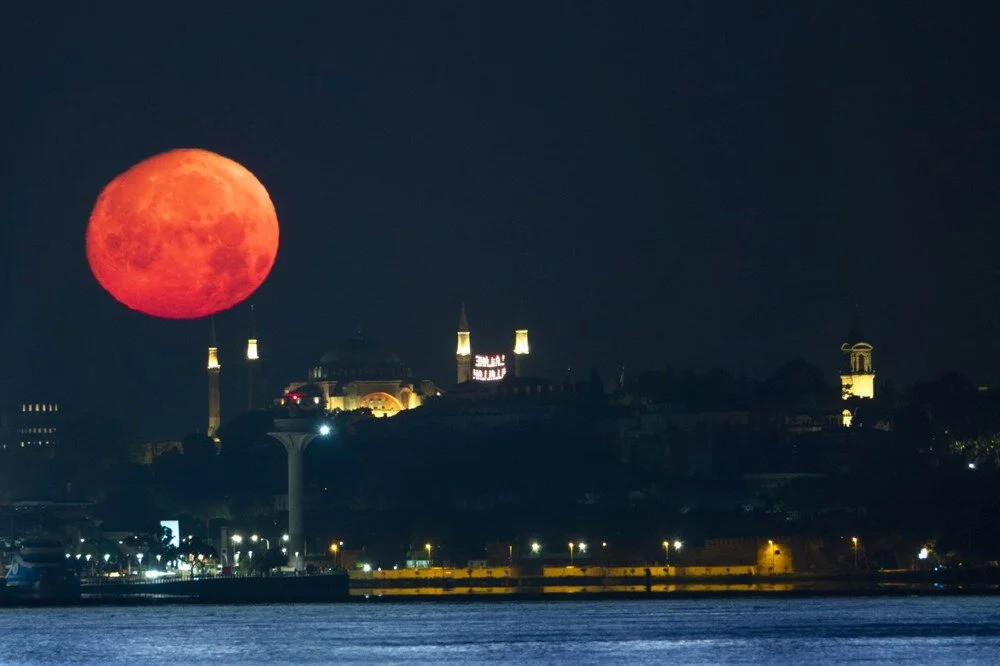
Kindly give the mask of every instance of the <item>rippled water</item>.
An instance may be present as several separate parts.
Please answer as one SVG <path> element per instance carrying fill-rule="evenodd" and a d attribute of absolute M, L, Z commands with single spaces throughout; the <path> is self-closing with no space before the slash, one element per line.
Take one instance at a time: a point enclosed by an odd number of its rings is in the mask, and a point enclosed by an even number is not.
<path fill-rule="evenodd" d="M 586 663 L 625 662 L 831 662 L 835 661 L 996 662 L 1000 657 L 1000 597 L 924 597 L 920 598 L 643 600 L 492 602 L 360 602 L 324 605 L 84 607 L 43 609 L 0 609 L 0 662 L 236 662 L 345 661 L 349 662 L 534 661 Z"/>

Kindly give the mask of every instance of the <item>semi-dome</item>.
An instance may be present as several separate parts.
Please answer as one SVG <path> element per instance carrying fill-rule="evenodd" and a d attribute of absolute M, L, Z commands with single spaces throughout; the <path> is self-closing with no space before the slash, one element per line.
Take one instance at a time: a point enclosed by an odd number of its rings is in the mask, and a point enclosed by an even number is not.
<path fill-rule="evenodd" d="M 360 335 L 332 347 L 323 354 L 318 363 L 311 371 L 312 380 L 396 379 L 407 378 L 411 376 L 410 368 L 404 364 L 396 354 L 379 342 Z"/>

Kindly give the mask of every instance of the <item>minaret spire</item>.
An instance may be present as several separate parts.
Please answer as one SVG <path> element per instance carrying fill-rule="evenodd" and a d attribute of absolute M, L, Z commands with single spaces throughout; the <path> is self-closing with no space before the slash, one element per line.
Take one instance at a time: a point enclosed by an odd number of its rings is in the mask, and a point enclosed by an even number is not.
<path fill-rule="evenodd" d="M 207 435 L 214 438 L 221 425 L 220 396 L 220 390 L 219 383 L 221 368 L 218 357 L 218 348 L 216 338 L 214 315 L 211 320 L 211 336 L 207 362 L 208 384 L 208 424 Z"/>
<path fill-rule="evenodd" d="M 259 387 L 260 364 L 255 319 L 255 312 L 254 305 L 250 304 L 251 336 L 248 340 L 246 353 L 247 369 L 247 410 L 252 411 L 259 408 L 260 386 Z"/>
<path fill-rule="evenodd" d="M 461 308 L 460 318 L 457 335 L 456 359 L 457 365 L 457 383 L 460 384 L 471 380 L 471 365 L 472 361 L 471 354 L 471 336 L 466 313 L 465 305 L 463 301 Z"/>

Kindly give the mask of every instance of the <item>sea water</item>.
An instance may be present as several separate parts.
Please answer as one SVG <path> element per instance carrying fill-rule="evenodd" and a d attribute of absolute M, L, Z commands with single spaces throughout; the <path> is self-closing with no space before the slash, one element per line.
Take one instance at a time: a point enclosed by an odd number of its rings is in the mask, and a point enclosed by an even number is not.
<path fill-rule="evenodd" d="M 245 606 L 173 605 L 0 609 L 0 661 L 52 663 L 165 662 L 281 663 L 296 662 L 421 662 L 684 663 L 758 662 L 781 663 L 881 662 L 1000 663 L 1000 597 L 882 598 L 775 598 L 425 602 L 354 601 L 349 603 Z"/>

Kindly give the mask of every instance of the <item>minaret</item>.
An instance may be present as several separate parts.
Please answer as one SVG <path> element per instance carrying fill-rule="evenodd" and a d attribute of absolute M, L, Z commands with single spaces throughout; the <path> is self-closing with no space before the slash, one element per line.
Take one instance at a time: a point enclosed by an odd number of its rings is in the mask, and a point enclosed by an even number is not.
<path fill-rule="evenodd" d="M 872 356 L 873 346 L 864 340 L 859 328 L 857 312 L 855 312 L 852 321 L 847 341 L 841 347 L 841 351 L 845 356 L 846 366 L 841 375 L 842 396 L 844 400 L 852 398 L 865 398 L 870 399 L 874 397 L 874 381 L 875 375 L 872 362 Z"/>
<path fill-rule="evenodd" d="M 219 382 L 221 367 L 218 358 L 218 350 L 213 316 L 211 328 L 211 344 L 208 349 L 207 371 L 208 375 L 208 426 L 207 433 L 209 437 L 215 438 L 221 424 L 220 399 L 220 386 Z"/>
<path fill-rule="evenodd" d="M 253 411 L 259 408 L 260 388 L 260 364 L 258 352 L 258 343 L 255 325 L 254 310 L 254 306 L 250 305 L 251 323 L 251 337 L 248 339 L 246 353 L 247 371 L 247 411 Z"/>
<path fill-rule="evenodd" d="M 521 377 L 529 354 L 528 329 L 519 329 L 515 330 L 514 359 L 515 366 L 514 371 L 515 377 Z"/>
<path fill-rule="evenodd" d="M 471 380 L 471 367 L 472 363 L 471 340 L 464 302 L 461 309 L 459 326 L 457 336 L 456 360 L 457 362 L 457 383 L 460 384 Z"/>

